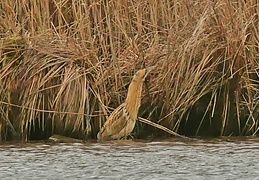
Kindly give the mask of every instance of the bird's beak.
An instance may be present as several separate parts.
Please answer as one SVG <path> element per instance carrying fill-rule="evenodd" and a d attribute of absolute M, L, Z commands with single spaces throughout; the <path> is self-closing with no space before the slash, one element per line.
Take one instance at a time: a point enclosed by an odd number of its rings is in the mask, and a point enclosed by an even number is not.
<path fill-rule="evenodd" d="M 155 67 L 156 66 L 152 66 L 145 68 L 146 70 L 145 79 L 146 77 L 150 71 L 154 69 Z"/>

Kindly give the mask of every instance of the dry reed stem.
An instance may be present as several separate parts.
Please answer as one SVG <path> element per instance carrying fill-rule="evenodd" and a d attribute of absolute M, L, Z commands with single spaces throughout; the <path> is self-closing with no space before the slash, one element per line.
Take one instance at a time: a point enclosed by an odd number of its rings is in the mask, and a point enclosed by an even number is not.
<path fill-rule="evenodd" d="M 171 135 L 182 138 L 187 139 L 192 139 L 185 136 L 178 134 L 175 132 L 163 126 L 153 122 L 144 118 L 138 117 L 138 120 L 143 123 L 150 125 L 154 127 L 162 130 L 170 134 Z"/>
<path fill-rule="evenodd" d="M 71 136 L 94 137 L 106 119 L 104 115 L 108 115 L 111 107 L 115 108 L 125 100 L 128 85 L 135 71 L 145 66 L 157 65 L 157 67 L 148 80 L 143 99 L 143 105 L 139 114 L 142 118 L 155 119 L 160 124 L 177 133 L 188 135 L 251 135 L 258 134 L 259 124 L 258 120 L 259 58 L 258 54 L 259 34 L 259 5 L 257 1 L 228 0 L 206 1 L 171 1 L 167 0 L 155 1 L 84 1 L 58 0 L 36 1 L 26 3 L 22 1 L 2 0 L 0 6 L 0 101 L 5 103 L 0 104 L 1 139 L 15 139 L 15 132 L 26 140 L 30 139 L 30 131 L 45 132 L 50 129 L 50 134 L 55 133 Z M 145 125 L 141 125 L 144 129 L 139 129 L 145 131 Z"/>

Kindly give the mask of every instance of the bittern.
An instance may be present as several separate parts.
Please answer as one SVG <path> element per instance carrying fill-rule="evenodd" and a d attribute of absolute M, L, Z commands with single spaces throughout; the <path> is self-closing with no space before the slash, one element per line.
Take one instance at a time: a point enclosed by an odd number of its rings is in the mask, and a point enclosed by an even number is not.
<path fill-rule="evenodd" d="M 110 115 L 98 134 L 97 137 L 100 140 L 106 140 L 119 139 L 126 138 L 133 130 L 135 126 L 140 105 L 141 105 L 141 95 L 143 83 L 147 75 L 154 67 L 155 66 L 153 66 L 143 69 L 142 69 L 136 72 L 129 86 L 126 101 L 113 111 L 111 115 Z"/>

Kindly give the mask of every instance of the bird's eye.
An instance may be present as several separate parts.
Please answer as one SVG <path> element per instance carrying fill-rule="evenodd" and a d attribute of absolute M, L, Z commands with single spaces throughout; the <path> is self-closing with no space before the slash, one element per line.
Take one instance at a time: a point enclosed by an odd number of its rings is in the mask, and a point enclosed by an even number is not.
<path fill-rule="evenodd" d="M 134 78 L 138 77 L 139 75 L 138 71 L 137 73 L 134 74 Z"/>

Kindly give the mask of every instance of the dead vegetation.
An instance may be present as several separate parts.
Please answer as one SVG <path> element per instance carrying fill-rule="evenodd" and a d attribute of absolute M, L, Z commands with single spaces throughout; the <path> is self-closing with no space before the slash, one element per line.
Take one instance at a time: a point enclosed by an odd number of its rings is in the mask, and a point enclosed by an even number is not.
<path fill-rule="evenodd" d="M 157 65 L 146 82 L 143 100 L 139 116 L 149 119 L 178 133 L 190 136 L 197 135 L 218 136 L 241 135 L 253 135 L 258 134 L 259 126 L 259 99 L 259 5 L 257 1 L 230 0 L 204 1 L 171 1 L 167 0 L 155 1 L 125 1 L 121 0 L 99 1 L 94 0 L 86 1 L 59 0 L 29 1 L 2 0 L 0 4 L 0 112 L 0 140 L 29 139 L 46 139 L 53 133 L 80 138 L 95 138 L 98 131 L 112 108 L 115 108 L 125 100 L 128 85 L 134 72 L 144 66 Z M 139 123 L 135 129 L 135 137 L 141 138 L 153 135 L 161 135 L 159 131 Z"/>

